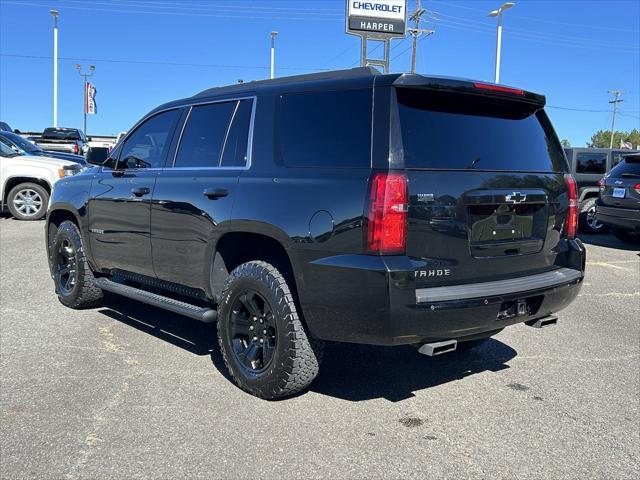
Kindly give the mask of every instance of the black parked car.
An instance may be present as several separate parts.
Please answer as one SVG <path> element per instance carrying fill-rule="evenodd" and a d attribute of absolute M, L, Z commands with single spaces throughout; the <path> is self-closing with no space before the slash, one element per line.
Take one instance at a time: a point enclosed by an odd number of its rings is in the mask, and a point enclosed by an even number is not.
<path fill-rule="evenodd" d="M 597 218 L 602 224 L 611 228 L 617 236 L 624 240 L 640 240 L 640 154 L 626 155 L 622 161 L 615 166 L 600 182 L 600 193 L 597 205 Z"/>
<path fill-rule="evenodd" d="M 566 148 L 565 152 L 569 162 L 570 170 L 576 179 L 578 188 L 580 216 L 579 221 L 580 229 L 585 233 L 604 233 L 608 228 L 596 218 L 596 203 L 599 193 L 599 181 L 614 167 L 619 163 L 625 154 L 640 153 L 639 151 L 602 148 Z"/>
<path fill-rule="evenodd" d="M 544 111 L 544 96 L 498 85 L 409 74 L 378 74 L 368 67 L 215 88 L 156 108 L 135 125 L 101 165 L 58 183 L 52 195 L 46 226 L 51 273 L 60 302 L 74 309 L 97 305 L 107 290 L 206 322 L 216 321 L 220 348 L 231 375 L 240 387 L 262 398 L 279 398 L 305 389 L 318 373 L 323 340 L 388 345 L 415 345 L 421 353 L 432 355 L 475 346 L 510 325 L 523 322 L 538 327 L 556 323 L 555 314 L 576 298 L 584 275 L 585 249 L 577 237 L 577 189 L 559 142 Z"/>

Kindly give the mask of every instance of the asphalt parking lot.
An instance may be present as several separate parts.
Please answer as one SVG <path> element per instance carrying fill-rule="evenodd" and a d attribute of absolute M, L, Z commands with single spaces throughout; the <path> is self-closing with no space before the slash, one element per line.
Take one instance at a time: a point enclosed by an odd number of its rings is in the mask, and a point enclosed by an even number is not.
<path fill-rule="evenodd" d="M 226 379 L 211 327 L 127 300 L 110 297 L 104 307 L 86 311 L 68 310 L 57 301 L 47 271 L 42 222 L 19 222 L 0 217 L 0 376 L 0 478 L 287 478 L 291 477 L 376 478 L 640 478 L 640 260 L 637 245 L 623 244 L 611 235 L 585 238 L 588 250 L 587 277 L 578 301 L 560 313 L 558 327 L 539 330 L 520 325 L 506 330 L 484 346 L 466 353 L 430 358 L 418 355 L 412 348 L 381 348 L 347 345 L 330 345 L 320 375 L 309 392 L 288 400 L 269 403 L 245 394 Z"/>

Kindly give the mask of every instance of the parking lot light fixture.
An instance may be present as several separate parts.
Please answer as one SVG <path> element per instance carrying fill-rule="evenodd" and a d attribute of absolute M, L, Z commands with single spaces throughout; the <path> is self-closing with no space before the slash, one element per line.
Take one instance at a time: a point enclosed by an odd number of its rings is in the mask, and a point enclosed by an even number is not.
<path fill-rule="evenodd" d="M 502 25 L 502 13 L 515 5 L 513 2 L 505 2 L 499 9 L 491 11 L 488 15 L 490 17 L 498 17 L 497 33 L 496 50 L 495 73 L 494 82 L 499 84 L 500 74 L 500 65 L 501 47 Z"/>
<path fill-rule="evenodd" d="M 53 126 L 57 128 L 58 122 L 57 123 L 58 116 L 58 44 L 58 21 L 59 11 L 51 9 L 50 12 L 53 17 L 54 21 L 53 54 Z"/>
<path fill-rule="evenodd" d="M 278 34 L 278 32 L 276 31 L 272 31 L 270 35 L 271 35 L 271 49 L 270 74 L 270 78 L 272 79 L 274 78 L 275 56 L 275 39 Z"/>

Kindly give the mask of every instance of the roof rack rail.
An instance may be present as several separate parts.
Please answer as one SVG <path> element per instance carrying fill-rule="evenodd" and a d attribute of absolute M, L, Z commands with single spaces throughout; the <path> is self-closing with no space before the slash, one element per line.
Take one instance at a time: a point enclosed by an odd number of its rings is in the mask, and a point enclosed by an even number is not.
<path fill-rule="evenodd" d="M 247 82 L 225 86 L 215 87 L 204 90 L 194 95 L 194 97 L 209 96 L 215 94 L 227 92 L 231 92 L 237 89 L 241 89 L 246 90 L 247 88 L 286 84 L 288 83 L 309 81 L 330 80 L 335 80 L 368 77 L 380 74 L 380 72 L 372 67 L 358 67 L 350 69 L 337 70 L 290 76 Z"/>

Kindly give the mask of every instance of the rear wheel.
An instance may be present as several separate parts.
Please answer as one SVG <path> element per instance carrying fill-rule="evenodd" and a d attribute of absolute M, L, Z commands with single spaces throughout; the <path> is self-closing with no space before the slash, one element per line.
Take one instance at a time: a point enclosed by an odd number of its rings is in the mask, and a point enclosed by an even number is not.
<path fill-rule="evenodd" d="M 71 308 L 78 309 L 95 307 L 99 305 L 103 298 L 103 291 L 94 285 L 95 278 L 88 264 L 79 231 L 76 225 L 70 221 L 64 221 L 58 228 L 51 243 L 49 252 L 50 262 L 56 292 L 61 303 Z"/>
<path fill-rule="evenodd" d="M 10 190 L 7 201 L 8 207 L 13 217 L 19 220 L 40 220 L 45 216 L 49 200 L 49 195 L 46 189 L 40 185 L 35 183 L 21 183 Z"/>
<path fill-rule="evenodd" d="M 295 394 L 307 388 L 318 374 L 320 351 L 314 349 L 298 315 L 291 291 L 281 273 L 270 264 L 262 261 L 252 261 L 239 266 L 229 276 L 224 287 L 219 307 L 218 324 L 218 338 L 224 362 L 236 384 L 245 391 L 264 399 L 274 399 Z"/>
<path fill-rule="evenodd" d="M 602 233 L 606 230 L 606 226 L 597 220 L 596 211 L 596 198 L 590 198 L 585 201 L 581 207 L 579 223 L 581 230 L 585 233 Z"/>

